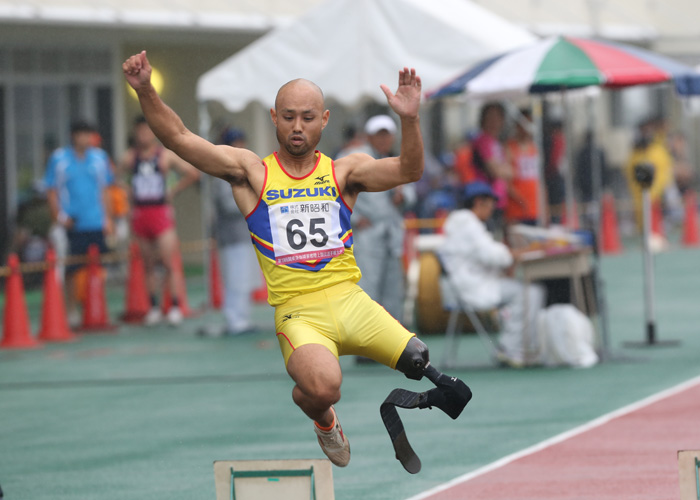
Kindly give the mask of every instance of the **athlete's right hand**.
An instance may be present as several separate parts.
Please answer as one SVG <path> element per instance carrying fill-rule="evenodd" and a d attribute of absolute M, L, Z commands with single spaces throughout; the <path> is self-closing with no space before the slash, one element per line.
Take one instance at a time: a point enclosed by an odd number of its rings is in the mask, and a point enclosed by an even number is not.
<path fill-rule="evenodd" d="M 130 57 L 124 62 L 122 66 L 125 77 L 130 86 L 137 91 L 140 89 L 150 86 L 151 71 L 151 67 L 146 55 L 146 51 L 145 50 Z"/>

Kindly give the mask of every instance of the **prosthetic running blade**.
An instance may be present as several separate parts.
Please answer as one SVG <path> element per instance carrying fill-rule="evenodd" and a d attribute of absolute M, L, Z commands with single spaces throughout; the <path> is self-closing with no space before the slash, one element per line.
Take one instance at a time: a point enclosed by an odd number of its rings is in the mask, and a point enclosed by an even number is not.
<path fill-rule="evenodd" d="M 408 441 L 404 427 L 397 411 L 396 407 L 411 409 L 416 408 L 420 409 L 438 407 L 453 419 L 457 419 L 473 395 L 468 386 L 456 377 L 450 377 L 439 372 L 431 366 L 427 366 L 425 374 L 437 387 L 422 393 L 418 393 L 399 388 L 393 390 L 380 406 L 380 415 L 388 432 L 398 460 L 409 473 L 416 474 L 421 470 L 421 462 Z"/>

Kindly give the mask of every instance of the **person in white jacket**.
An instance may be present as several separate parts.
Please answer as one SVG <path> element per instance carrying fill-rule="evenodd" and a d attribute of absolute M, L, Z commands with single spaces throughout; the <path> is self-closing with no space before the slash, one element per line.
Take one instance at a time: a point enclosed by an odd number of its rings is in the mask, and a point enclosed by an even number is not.
<path fill-rule="evenodd" d="M 476 181 L 465 186 L 465 208 L 453 211 L 446 220 L 444 226 L 445 239 L 439 251 L 440 258 L 445 269 L 457 286 L 460 299 L 466 304 L 478 310 L 498 308 L 501 315 L 501 332 L 499 338 L 501 360 L 512 366 L 522 366 L 525 361 L 525 335 L 529 340 L 528 346 L 532 347 L 536 334 L 537 313 L 544 305 L 545 296 L 543 288 L 538 285 L 525 285 L 512 277 L 514 268 L 519 256 L 519 252 L 494 239 L 485 224 L 493 214 L 497 198 L 491 187 L 484 182 Z"/>

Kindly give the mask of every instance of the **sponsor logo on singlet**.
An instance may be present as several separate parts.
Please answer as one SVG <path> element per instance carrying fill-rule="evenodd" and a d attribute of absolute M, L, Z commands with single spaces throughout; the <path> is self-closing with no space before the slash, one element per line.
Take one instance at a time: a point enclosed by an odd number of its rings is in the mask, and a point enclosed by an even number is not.
<path fill-rule="evenodd" d="M 293 199 L 327 197 L 331 197 L 335 199 L 337 196 L 337 192 L 335 186 L 323 186 L 325 187 L 303 188 L 270 189 L 265 192 L 265 201 L 267 202 L 274 201 L 278 199 Z"/>

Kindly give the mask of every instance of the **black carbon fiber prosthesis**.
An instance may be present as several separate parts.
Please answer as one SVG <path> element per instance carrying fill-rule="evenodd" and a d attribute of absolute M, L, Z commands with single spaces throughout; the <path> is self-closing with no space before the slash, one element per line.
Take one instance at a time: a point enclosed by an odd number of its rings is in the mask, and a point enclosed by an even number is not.
<path fill-rule="evenodd" d="M 380 414 L 395 449 L 396 457 L 408 472 L 414 474 L 418 473 L 421 468 L 421 462 L 408 441 L 404 427 L 397 411 L 397 407 L 409 409 L 417 408 L 422 409 L 436 407 L 440 409 L 453 419 L 457 419 L 473 395 L 468 386 L 457 378 L 443 374 L 433 367 L 428 360 L 428 354 L 427 347 L 419 339 L 412 338 L 397 364 L 397 368 L 409 378 L 417 380 L 425 376 L 435 384 L 436 388 L 420 393 L 414 392 L 399 388 L 393 390 L 380 406 Z"/>

